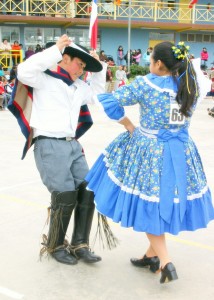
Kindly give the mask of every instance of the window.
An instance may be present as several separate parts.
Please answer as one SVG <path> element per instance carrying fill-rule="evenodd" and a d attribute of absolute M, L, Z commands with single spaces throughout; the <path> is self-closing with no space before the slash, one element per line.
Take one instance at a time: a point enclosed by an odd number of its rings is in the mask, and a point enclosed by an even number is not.
<path fill-rule="evenodd" d="M 181 34 L 180 36 L 180 40 L 183 41 L 193 42 L 204 43 L 204 42 L 209 43 L 213 43 L 214 41 L 214 35 L 208 34 Z"/>
<path fill-rule="evenodd" d="M 25 32 L 24 36 L 25 40 L 25 48 L 28 48 L 28 46 L 32 46 L 34 47 L 38 44 L 42 45 L 40 46 L 46 46 L 44 45 L 48 42 L 56 42 L 61 35 L 61 29 L 59 28 L 40 28 L 32 27 L 30 28 L 25 28 Z"/>
<path fill-rule="evenodd" d="M 180 36 L 180 40 L 185 42 L 186 40 L 187 42 L 187 34 L 181 34 Z"/>
<path fill-rule="evenodd" d="M 194 42 L 195 40 L 195 34 L 188 34 L 188 41 L 190 42 Z"/>
<path fill-rule="evenodd" d="M 12 45 L 16 39 L 19 43 L 20 41 L 20 33 L 19 28 L 15 27 L 2 27 L 1 32 L 1 36 L 2 40 L 5 39 L 7 39 Z"/>
<path fill-rule="evenodd" d="M 43 45 L 43 30 L 41 28 L 37 28 L 33 27 L 31 28 L 25 28 L 25 32 L 24 37 L 25 41 L 24 42 L 25 47 L 28 48 L 28 46 L 36 46 L 38 44 Z"/>
<path fill-rule="evenodd" d="M 172 41 L 173 43 L 174 39 L 174 33 L 164 33 L 154 32 L 150 32 L 149 35 L 149 40 L 157 40 L 168 41 Z"/>
<path fill-rule="evenodd" d="M 44 44 L 46 44 L 48 42 L 56 42 L 59 38 L 61 35 L 61 29 L 57 28 L 45 28 L 44 31 Z"/>
<path fill-rule="evenodd" d="M 211 40 L 211 35 L 203 35 L 203 42 L 210 42 Z"/>
<path fill-rule="evenodd" d="M 91 48 L 90 45 L 90 40 L 88 36 L 89 34 L 89 30 L 87 29 L 77 28 L 75 29 L 68 29 L 67 28 L 66 33 L 70 38 L 71 40 L 77 44 L 78 44 L 89 49 Z M 97 51 L 100 51 L 100 36 L 98 32 L 97 45 Z"/>
<path fill-rule="evenodd" d="M 196 34 L 196 42 L 202 42 L 202 35 L 200 34 Z"/>

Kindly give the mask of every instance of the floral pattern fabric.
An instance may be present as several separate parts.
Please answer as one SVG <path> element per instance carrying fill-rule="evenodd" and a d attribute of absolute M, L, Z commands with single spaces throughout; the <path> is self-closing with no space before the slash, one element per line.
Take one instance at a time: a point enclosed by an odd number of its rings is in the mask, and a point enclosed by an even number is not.
<path fill-rule="evenodd" d="M 94 191 L 96 206 L 99 212 L 111 218 L 125 227 L 132 227 L 137 231 L 143 231 L 158 235 L 167 232 L 175 234 L 183 230 L 194 230 L 206 227 L 210 220 L 214 219 L 214 210 L 201 159 L 193 140 L 189 136 L 187 142 L 183 142 L 183 149 L 185 156 L 186 172 L 187 190 L 187 202 L 186 211 L 183 219 L 179 219 L 179 211 L 180 203 L 178 187 L 175 181 L 172 216 L 170 222 L 166 222 L 160 215 L 160 191 L 165 143 L 157 138 L 157 134 L 161 128 L 174 131 L 189 127 L 191 118 L 186 118 L 183 124 L 170 124 L 170 104 L 174 103 L 177 90 L 177 83 L 171 76 L 161 77 L 151 74 L 143 77 L 137 77 L 132 84 L 121 87 L 113 94 L 103 94 L 98 97 L 107 115 L 114 120 L 119 120 L 124 117 L 124 106 L 139 104 L 140 127 L 136 128 L 132 135 L 128 132 L 124 132 L 114 139 L 106 148 L 104 152 L 98 159 L 87 176 L 88 188 Z"/>

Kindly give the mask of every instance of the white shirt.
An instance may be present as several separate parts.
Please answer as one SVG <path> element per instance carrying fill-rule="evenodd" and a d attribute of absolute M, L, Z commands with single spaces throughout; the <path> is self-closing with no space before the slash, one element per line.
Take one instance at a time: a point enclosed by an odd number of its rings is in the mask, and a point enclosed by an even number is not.
<path fill-rule="evenodd" d="M 53 137 L 74 137 L 78 123 L 79 112 L 82 105 L 89 103 L 95 103 L 97 94 L 105 92 L 106 69 L 108 65 L 104 64 L 102 72 L 94 73 L 93 72 L 90 86 L 78 78 L 70 87 L 62 81 L 44 73 L 45 69 L 50 69 L 60 61 L 62 60 L 62 55 L 57 46 L 55 45 L 32 56 L 18 66 L 17 75 L 18 79 L 24 84 L 33 87 L 33 100 L 32 111 L 30 121 L 30 125 L 34 130 L 34 136 L 43 135 Z"/>

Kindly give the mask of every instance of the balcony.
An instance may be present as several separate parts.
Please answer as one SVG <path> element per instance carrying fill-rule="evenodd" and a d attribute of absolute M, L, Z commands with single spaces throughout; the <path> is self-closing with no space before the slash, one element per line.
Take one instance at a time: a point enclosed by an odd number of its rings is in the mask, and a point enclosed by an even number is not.
<path fill-rule="evenodd" d="M 146 28 L 169 29 L 176 31 L 197 30 L 201 30 L 214 31 L 214 5 L 207 5 L 198 4 L 193 6 L 193 8 L 189 8 L 189 4 L 177 3 L 174 1 L 166 1 L 158 0 L 154 1 L 132 0 L 130 9 L 128 0 L 121 0 L 120 6 L 116 5 L 111 1 L 107 1 L 98 3 L 98 11 L 99 27 L 107 27 L 118 28 L 127 27 L 127 21 L 130 15 L 131 19 L 132 28 Z M 0 3 L 0 22 L 3 24 L 18 24 L 47 25 L 52 25 L 61 26 L 65 28 L 74 26 L 83 25 L 88 26 L 91 9 L 91 2 L 70 0 L 2 0 Z"/>

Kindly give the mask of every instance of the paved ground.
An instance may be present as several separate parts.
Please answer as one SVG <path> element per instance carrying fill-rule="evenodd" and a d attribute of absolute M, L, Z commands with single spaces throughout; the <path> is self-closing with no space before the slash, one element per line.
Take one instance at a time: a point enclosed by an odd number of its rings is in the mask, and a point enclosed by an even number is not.
<path fill-rule="evenodd" d="M 185 232 L 177 236 L 167 236 L 169 250 L 179 275 L 179 280 L 169 284 L 159 285 L 159 275 L 155 275 L 144 269 L 139 269 L 132 267 L 129 261 L 130 257 L 137 257 L 142 255 L 148 245 L 144 234 L 134 232 L 130 229 L 123 229 L 119 225 L 111 223 L 112 229 L 120 240 L 120 247 L 111 251 L 105 250 L 97 243 L 93 249 L 103 257 L 102 262 L 94 265 L 87 265 L 81 262 L 74 266 L 68 266 L 60 264 L 51 259 L 45 259 L 39 262 L 40 239 L 43 232 L 47 233 L 47 227 L 44 227 L 46 218 L 46 209 L 49 204 L 49 194 L 41 182 L 34 163 L 32 148 L 23 162 L 20 158 L 24 141 L 20 133 L 15 119 L 8 111 L 0 112 L 0 147 L 1 151 L 0 164 L 0 236 L 1 240 L 0 249 L 0 300 L 20 299 L 27 300 L 132 300 L 170 300 L 205 300 L 214 298 L 214 222 L 210 223 L 207 229 L 202 230 L 192 233 Z M 214 192 L 214 182 L 213 178 L 214 168 L 214 140 L 213 136 L 214 128 L 214 119 L 207 115 L 207 108 L 214 105 L 211 99 L 205 99 L 194 116 L 190 132 L 200 151 L 211 190 Z M 98 155 L 111 139 L 123 130 L 119 125 L 109 121 L 95 108 L 91 108 L 95 125 L 81 141 L 85 148 L 87 159 L 91 166 Z M 127 113 L 137 122 L 137 111 L 135 107 L 127 109 Z M 96 227 L 96 219 L 95 217 L 91 237 L 93 237 Z M 71 225 L 68 232 L 71 233 Z"/>

